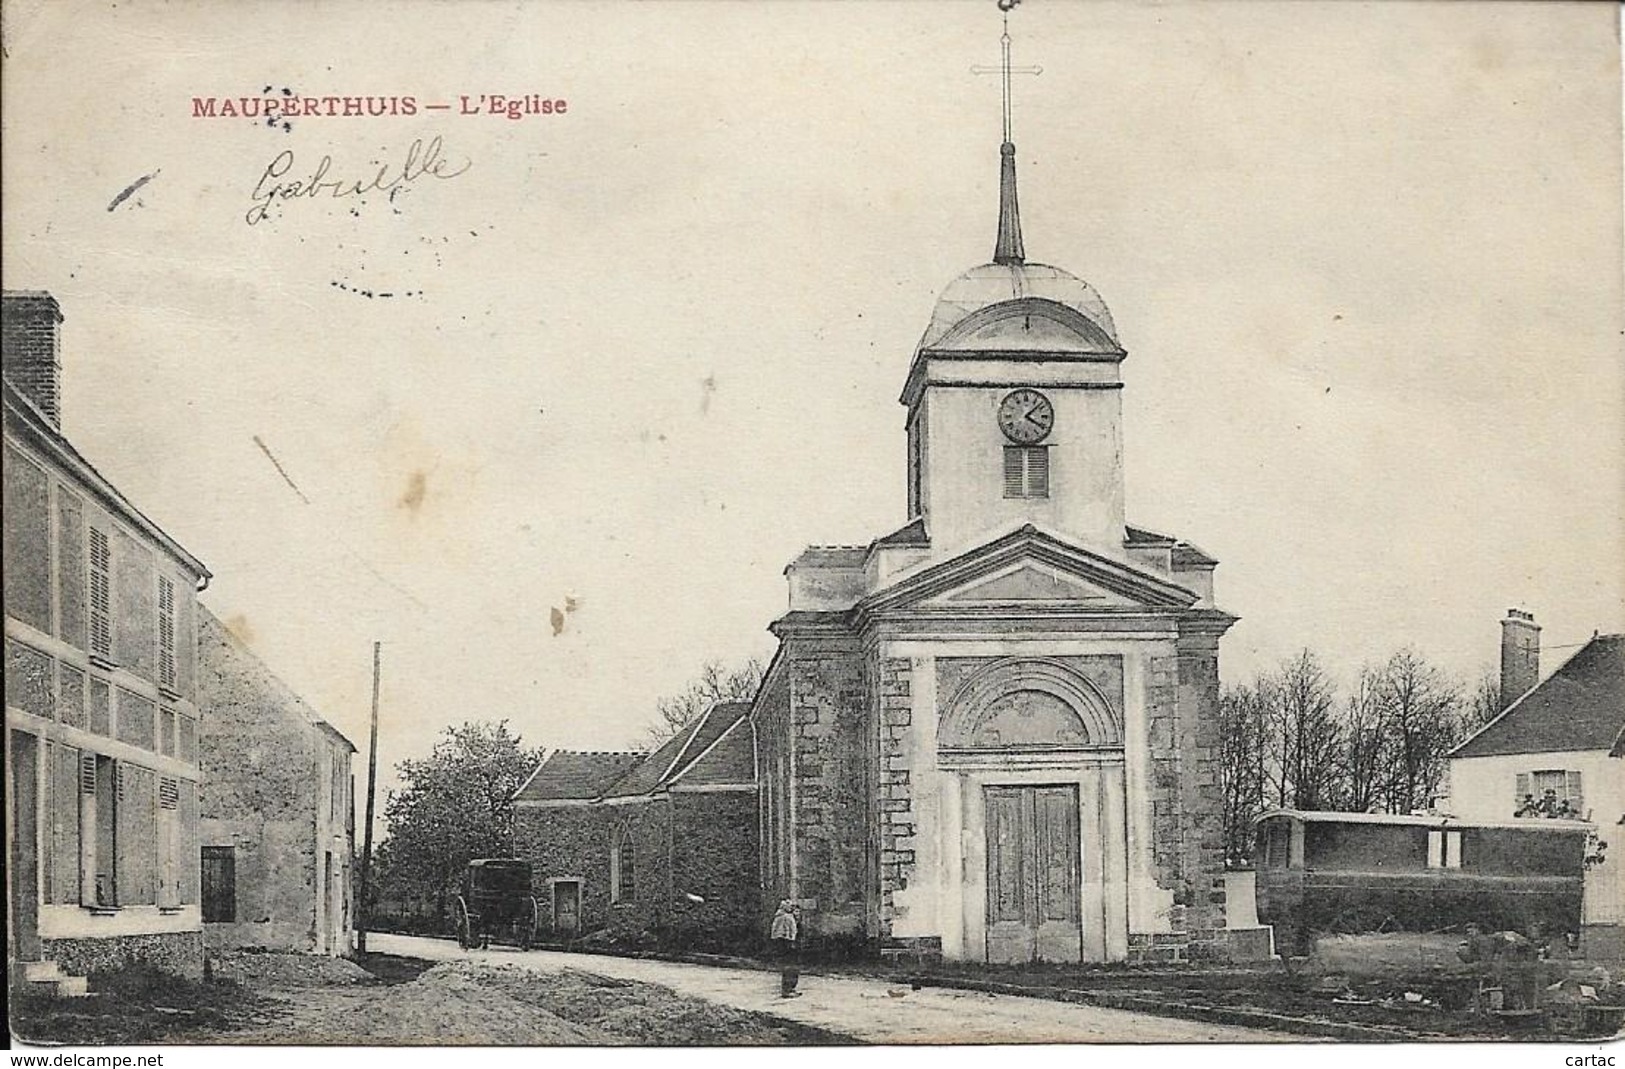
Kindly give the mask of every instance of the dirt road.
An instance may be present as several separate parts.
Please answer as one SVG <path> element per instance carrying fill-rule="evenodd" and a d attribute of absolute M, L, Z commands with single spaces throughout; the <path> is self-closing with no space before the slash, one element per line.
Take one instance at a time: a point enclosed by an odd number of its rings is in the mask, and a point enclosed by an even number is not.
<path fill-rule="evenodd" d="M 777 997 L 778 977 L 768 972 L 615 957 L 498 948 L 466 952 L 450 941 L 374 934 L 367 940 L 372 951 L 437 960 L 472 960 L 549 972 L 567 969 L 663 985 L 681 994 L 740 1009 L 767 1013 L 853 1037 L 863 1042 L 896 1044 L 953 1043 L 1251 1043 L 1304 1041 L 1299 1037 L 1230 1026 L 1166 1018 L 1039 999 L 935 989 L 912 990 L 880 981 L 855 978 L 803 975 L 801 999 L 783 1000 Z"/>

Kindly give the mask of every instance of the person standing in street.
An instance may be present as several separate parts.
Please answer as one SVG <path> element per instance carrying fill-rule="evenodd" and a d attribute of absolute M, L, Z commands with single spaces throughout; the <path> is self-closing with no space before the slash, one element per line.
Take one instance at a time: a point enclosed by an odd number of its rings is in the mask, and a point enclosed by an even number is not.
<path fill-rule="evenodd" d="M 799 980 L 799 972 L 797 956 L 799 933 L 799 924 L 794 907 L 789 900 L 782 900 L 771 923 L 770 942 L 774 956 L 781 964 L 781 998 L 799 997 L 800 993 L 796 990 Z"/>

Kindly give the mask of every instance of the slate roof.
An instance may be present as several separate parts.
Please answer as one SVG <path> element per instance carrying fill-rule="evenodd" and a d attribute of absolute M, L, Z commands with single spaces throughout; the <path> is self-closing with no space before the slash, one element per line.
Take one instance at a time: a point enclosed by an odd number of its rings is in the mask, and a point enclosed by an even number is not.
<path fill-rule="evenodd" d="M 741 703 L 709 752 L 703 752 L 679 771 L 673 782 L 675 786 L 684 787 L 754 784 L 756 779 L 753 729 L 748 717 L 749 706 Z"/>
<path fill-rule="evenodd" d="M 680 781 L 686 786 L 754 784 L 754 741 L 748 719 L 749 702 L 728 702 L 715 705 L 652 753 L 555 751 L 515 796 L 516 801 L 569 801 L 590 802 L 610 798 L 631 798 L 655 794 Z"/>
<path fill-rule="evenodd" d="M 598 798 L 630 769 L 645 759 L 645 754 L 633 751 L 604 751 L 588 752 L 557 750 L 550 755 L 515 795 L 515 801 L 591 800 Z"/>
<path fill-rule="evenodd" d="M 1450 756 L 1459 758 L 1530 753 L 1601 750 L 1618 755 L 1625 740 L 1625 634 L 1596 635 L 1554 673 L 1516 701 L 1511 707 L 1452 751 Z"/>

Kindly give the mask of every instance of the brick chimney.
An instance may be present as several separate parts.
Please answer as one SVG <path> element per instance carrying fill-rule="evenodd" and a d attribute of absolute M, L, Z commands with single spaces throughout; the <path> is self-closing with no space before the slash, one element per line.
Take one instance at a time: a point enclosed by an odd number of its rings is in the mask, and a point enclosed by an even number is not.
<path fill-rule="evenodd" d="M 1501 705 L 1504 710 L 1535 686 L 1539 678 L 1540 629 L 1531 613 L 1511 607 L 1501 622 L 1501 660 L 1500 673 Z"/>
<path fill-rule="evenodd" d="M 60 429 L 60 395 L 61 389 L 60 328 L 63 318 L 56 300 L 51 294 L 41 291 L 4 291 L 3 296 L 3 312 L 0 316 L 0 332 L 3 336 L 3 371 L 5 379 L 36 406 L 55 428 Z"/>

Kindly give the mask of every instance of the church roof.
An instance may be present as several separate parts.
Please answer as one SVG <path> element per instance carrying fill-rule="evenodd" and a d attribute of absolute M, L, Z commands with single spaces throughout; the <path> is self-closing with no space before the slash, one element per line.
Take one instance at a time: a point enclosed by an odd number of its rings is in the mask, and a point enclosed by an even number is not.
<path fill-rule="evenodd" d="M 628 799 L 654 794 L 681 781 L 684 786 L 738 785 L 755 783 L 754 744 L 749 724 L 745 722 L 751 705 L 747 702 L 718 702 L 651 753 L 555 751 L 516 795 L 516 801 L 566 801 L 589 802 L 607 799 Z"/>
<path fill-rule="evenodd" d="M 1625 634 L 1596 635 L 1555 672 L 1517 700 L 1507 710 L 1453 750 L 1450 756 L 1458 758 L 1533 753 L 1603 750 L 1619 756 L 1625 736 Z"/>
<path fill-rule="evenodd" d="M 1092 286 L 1063 269 L 1043 264 L 1013 262 L 984 264 L 968 270 L 948 284 L 940 296 L 919 346 L 925 350 L 942 341 L 955 327 L 977 312 L 999 304 L 1031 298 L 1053 302 L 1081 314 L 1115 345 L 1117 337 L 1113 319 L 1104 301 Z"/>
<path fill-rule="evenodd" d="M 550 755 L 515 795 L 515 801 L 591 800 L 600 797 L 604 791 L 645 758 L 645 754 L 633 751 L 588 752 L 557 750 Z"/>

